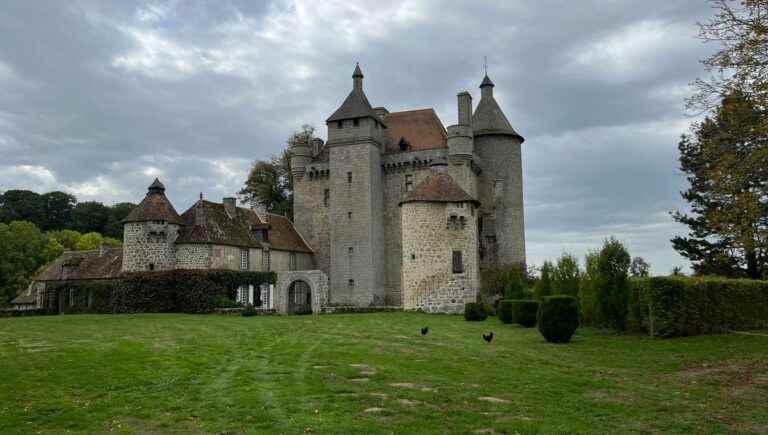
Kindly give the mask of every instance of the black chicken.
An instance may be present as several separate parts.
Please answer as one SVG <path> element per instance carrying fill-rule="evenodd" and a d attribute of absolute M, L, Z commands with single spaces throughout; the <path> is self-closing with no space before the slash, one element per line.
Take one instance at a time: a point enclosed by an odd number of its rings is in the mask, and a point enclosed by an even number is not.
<path fill-rule="evenodd" d="M 488 335 L 484 334 L 482 336 L 484 340 L 488 343 L 490 343 L 493 339 L 494 335 L 495 334 L 491 331 Z"/>
<path fill-rule="evenodd" d="M 428 327 L 425 327 L 421 328 L 421 335 L 424 336 L 428 334 Z"/>

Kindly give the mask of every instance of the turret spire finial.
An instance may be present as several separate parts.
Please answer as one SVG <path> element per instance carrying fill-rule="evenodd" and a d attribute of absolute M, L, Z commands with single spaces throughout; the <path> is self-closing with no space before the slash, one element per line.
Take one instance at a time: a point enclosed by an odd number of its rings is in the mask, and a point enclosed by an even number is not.
<path fill-rule="evenodd" d="M 353 89 L 356 91 L 362 91 L 362 81 L 364 77 L 358 62 L 357 64 L 356 62 L 356 66 L 352 76 L 353 80 Z"/>

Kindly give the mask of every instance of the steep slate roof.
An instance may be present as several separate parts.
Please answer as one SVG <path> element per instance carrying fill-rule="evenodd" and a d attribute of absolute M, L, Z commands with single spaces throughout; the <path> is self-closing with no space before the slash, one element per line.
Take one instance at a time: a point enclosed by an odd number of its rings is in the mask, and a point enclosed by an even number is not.
<path fill-rule="evenodd" d="M 455 182 L 451 176 L 446 173 L 434 171 L 429 176 L 420 183 L 410 192 L 406 196 L 404 200 L 399 203 L 401 204 L 413 202 L 434 202 L 449 203 L 470 202 L 479 207 L 480 202 L 466 192 Z"/>
<path fill-rule="evenodd" d="M 122 248 L 107 248 L 103 255 L 99 256 L 99 250 L 85 251 L 71 251 L 65 252 L 36 275 L 33 279 L 39 281 L 80 280 L 105 279 L 115 278 L 120 275 L 122 266 L 123 252 Z"/>
<path fill-rule="evenodd" d="M 227 213 L 224 205 L 203 200 L 199 200 L 180 216 L 184 224 L 175 243 L 208 243 L 247 247 L 262 248 L 262 243 L 257 240 L 250 227 L 252 225 L 265 225 L 254 211 L 249 209 L 240 207 L 236 207 L 236 216 L 230 217 Z M 272 249 L 299 252 L 312 252 L 300 236 L 291 222 L 283 216 L 269 214 L 269 244 Z M 202 225 L 198 225 L 196 219 L 198 208 L 202 214 Z"/>
<path fill-rule="evenodd" d="M 400 152 L 399 144 L 401 139 L 405 139 L 410 145 L 410 151 L 415 151 L 442 148 L 447 148 L 446 131 L 436 113 L 432 108 L 388 113 L 383 117 L 388 128 L 385 131 L 389 139 L 385 146 L 385 152 L 390 153 Z"/>
<path fill-rule="evenodd" d="M 358 64 L 356 66 L 352 76 L 354 84 L 353 89 L 340 106 L 325 122 L 332 122 L 349 119 L 372 117 L 381 123 L 380 119 L 376 117 L 372 111 L 372 107 L 365 94 L 362 88 L 362 84 L 363 74 Z"/>
<path fill-rule="evenodd" d="M 173 224 L 182 224 L 181 219 L 173 206 L 164 193 L 165 188 L 159 180 L 160 179 L 157 179 L 149 186 L 147 194 L 140 204 L 134 208 L 122 222 L 124 223 L 139 222 L 156 221 L 163 220 Z"/>
<path fill-rule="evenodd" d="M 503 134 L 516 136 L 522 143 L 525 139 L 514 130 L 493 96 L 492 89 L 495 85 L 486 74 L 479 88 L 491 87 L 489 95 L 482 95 L 478 104 L 472 117 L 473 130 L 475 135 L 488 134 Z"/>

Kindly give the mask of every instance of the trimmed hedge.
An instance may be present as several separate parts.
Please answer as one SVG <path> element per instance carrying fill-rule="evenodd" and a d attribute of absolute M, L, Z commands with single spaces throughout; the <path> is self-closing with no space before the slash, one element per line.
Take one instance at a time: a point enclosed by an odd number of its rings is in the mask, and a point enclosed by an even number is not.
<path fill-rule="evenodd" d="M 544 296 L 541 301 L 537 315 L 538 328 L 540 332 L 548 342 L 555 343 L 568 343 L 579 325 L 579 310 L 577 301 L 575 297 L 564 295 Z"/>
<path fill-rule="evenodd" d="M 512 321 L 524 327 L 529 328 L 534 327 L 537 322 L 537 318 L 540 302 L 533 300 L 511 300 L 511 307 Z"/>
<path fill-rule="evenodd" d="M 673 337 L 723 333 L 733 330 L 768 329 L 768 282 L 743 279 L 731 279 L 712 277 L 654 277 L 632 280 L 630 285 L 628 325 L 631 329 L 646 332 L 651 336 L 662 337 Z"/>
<path fill-rule="evenodd" d="M 275 272 L 257 272 L 218 270 L 173 270 L 169 271 L 129 273 L 122 275 L 120 279 L 105 281 L 85 281 L 50 283 L 46 287 L 45 310 L 50 313 L 129 313 L 162 312 L 206 313 L 212 312 L 223 298 L 234 299 L 237 288 L 242 285 L 253 285 L 257 287 L 265 283 L 274 283 L 276 279 Z"/>
<path fill-rule="evenodd" d="M 512 304 L 513 300 L 508 300 L 504 299 L 499 301 L 497 311 L 497 315 L 499 319 L 502 323 L 509 324 L 513 323 Z"/>
<path fill-rule="evenodd" d="M 483 321 L 487 319 L 488 314 L 485 309 L 484 304 L 480 303 L 466 303 L 465 308 L 464 317 L 466 321 Z"/>

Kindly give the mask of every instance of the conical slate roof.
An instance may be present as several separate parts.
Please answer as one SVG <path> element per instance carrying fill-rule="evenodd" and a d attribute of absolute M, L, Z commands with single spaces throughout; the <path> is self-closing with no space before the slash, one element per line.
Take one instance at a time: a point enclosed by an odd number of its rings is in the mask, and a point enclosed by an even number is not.
<path fill-rule="evenodd" d="M 354 84 L 353 89 L 341 105 L 325 122 L 332 122 L 349 119 L 372 117 L 380 122 L 382 122 L 373 114 L 372 107 L 365 94 L 362 88 L 362 80 L 364 76 L 358 64 L 356 66 L 352 76 Z"/>
<path fill-rule="evenodd" d="M 148 193 L 139 205 L 135 207 L 123 221 L 123 223 L 157 221 L 166 221 L 169 223 L 181 225 L 183 223 L 180 217 L 171 203 L 165 195 L 165 186 L 157 179 L 148 187 Z"/>
<path fill-rule="evenodd" d="M 502 134 L 514 136 L 523 142 L 524 138 L 515 131 L 494 98 L 492 90 L 495 85 L 486 74 L 480 86 L 481 89 L 489 87 L 489 89 L 484 89 L 480 100 L 476 108 L 472 118 L 472 125 L 475 136 L 486 134 Z"/>
<path fill-rule="evenodd" d="M 479 207 L 480 202 L 471 196 L 458 185 L 448 173 L 434 171 L 427 178 L 420 183 L 410 192 L 406 196 L 404 200 L 400 202 L 400 205 L 412 202 L 430 202 L 451 203 L 470 202 Z"/>

